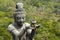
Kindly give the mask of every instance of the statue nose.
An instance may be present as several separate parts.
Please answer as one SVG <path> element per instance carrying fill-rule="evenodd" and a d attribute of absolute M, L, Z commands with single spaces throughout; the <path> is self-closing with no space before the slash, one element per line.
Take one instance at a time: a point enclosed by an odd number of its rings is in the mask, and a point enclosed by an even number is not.
<path fill-rule="evenodd" d="M 23 19 L 19 20 L 22 21 L 23 21 Z"/>

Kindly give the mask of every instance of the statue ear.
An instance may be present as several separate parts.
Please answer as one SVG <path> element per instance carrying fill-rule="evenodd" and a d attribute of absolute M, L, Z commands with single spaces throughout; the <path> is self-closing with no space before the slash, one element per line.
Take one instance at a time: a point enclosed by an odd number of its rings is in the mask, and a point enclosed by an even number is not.
<path fill-rule="evenodd" d="M 16 4 L 16 9 L 18 9 L 18 6 Z"/>

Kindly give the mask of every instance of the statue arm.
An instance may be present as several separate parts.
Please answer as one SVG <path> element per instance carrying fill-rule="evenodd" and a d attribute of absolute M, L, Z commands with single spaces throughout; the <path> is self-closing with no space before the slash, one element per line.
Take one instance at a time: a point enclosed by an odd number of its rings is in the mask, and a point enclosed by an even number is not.
<path fill-rule="evenodd" d="M 27 33 L 30 34 L 32 33 L 32 29 L 28 28 L 30 29 L 27 29 Z"/>
<path fill-rule="evenodd" d="M 25 30 L 24 28 L 20 28 L 22 29 L 19 31 L 11 26 L 8 26 L 8 31 L 14 35 L 17 36 L 22 36 L 24 34 Z"/>
<path fill-rule="evenodd" d="M 8 26 L 8 31 L 12 34 L 17 36 L 18 33 L 19 35 L 19 32 L 11 25 Z"/>
<path fill-rule="evenodd" d="M 25 23 L 26 31 L 28 34 L 31 34 L 32 31 L 31 26 L 29 23 Z"/>

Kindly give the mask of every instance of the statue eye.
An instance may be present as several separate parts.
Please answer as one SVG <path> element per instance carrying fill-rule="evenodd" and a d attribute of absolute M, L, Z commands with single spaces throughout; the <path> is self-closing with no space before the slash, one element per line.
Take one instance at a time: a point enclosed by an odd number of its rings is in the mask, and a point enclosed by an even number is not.
<path fill-rule="evenodd" d="M 21 17 L 18 18 L 21 19 Z"/>
<path fill-rule="evenodd" d="M 18 16 L 17 19 L 19 19 Z"/>
<path fill-rule="evenodd" d="M 17 19 L 21 19 L 21 17 L 17 17 Z"/>
<path fill-rule="evenodd" d="M 24 17 L 21 18 L 24 19 Z"/>

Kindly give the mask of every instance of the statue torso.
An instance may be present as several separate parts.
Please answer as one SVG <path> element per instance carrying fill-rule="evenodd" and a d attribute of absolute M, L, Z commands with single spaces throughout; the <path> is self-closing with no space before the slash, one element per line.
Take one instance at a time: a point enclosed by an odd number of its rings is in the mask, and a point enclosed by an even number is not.
<path fill-rule="evenodd" d="M 29 24 L 28 23 L 24 23 L 22 27 L 19 27 L 15 24 L 10 24 L 10 29 L 16 29 L 18 32 L 22 30 L 20 29 L 25 29 L 27 24 L 28 26 Z M 13 36 L 13 40 L 26 40 L 26 31 L 22 37 L 16 37 L 14 34 Z"/>

